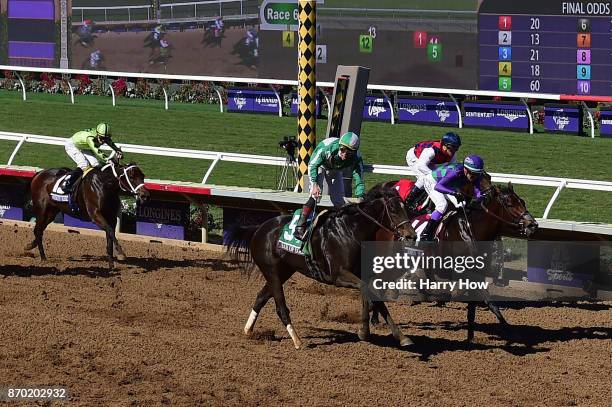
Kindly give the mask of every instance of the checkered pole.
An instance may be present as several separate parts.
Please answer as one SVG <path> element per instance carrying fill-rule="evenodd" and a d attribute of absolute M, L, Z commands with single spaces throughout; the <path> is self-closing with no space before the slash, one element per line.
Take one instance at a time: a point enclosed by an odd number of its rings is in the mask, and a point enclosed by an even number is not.
<path fill-rule="evenodd" d="M 299 97 L 298 121 L 299 151 L 298 161 L 299 169 L 299 178 L 298 191 L 303 192 L 305 184 L 305 178 L 308 172 L 308 166 L 316 141 L 316 42 L 316 0 L 299 0 L 299 75 L 298 79 L 299 85 L 298 91 Z"/>

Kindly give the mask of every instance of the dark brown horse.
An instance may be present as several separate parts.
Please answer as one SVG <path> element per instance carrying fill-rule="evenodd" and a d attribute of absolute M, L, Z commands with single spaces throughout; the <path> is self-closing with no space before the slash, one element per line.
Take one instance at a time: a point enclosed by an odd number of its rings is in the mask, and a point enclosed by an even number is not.
<path fill-rule="evenodd" d="M 35 175 L 31 182 L 31 190 L 33 209 L 36 219 L 34 230 L 34 240 L 26 246 L 26 250 L 31 250 L 38 247 L 42 261 L 46 259 L 43 243 L 43 232 L 60 211 L 64 213 L 83 220 L 92 221 L 106 233 L 109 268 L 113 269 L 113 244 L 117 250 L 117 260 L 125 260 L 125 255 L 115 236 L 115 229 L 121 206 L 119 195 L 125 193 L 136 196 L 138 200 L 145 201 L 149 199 L 150 194 L 144 185 L 144 175 L 136 164 L 122 165 L 115 162 L 111 162 L 101 169 L 95 168 L 88 172 L 75 186 L 72 194 L 73 206 L 66 202 L 58 202 L 52 199 L 52 192 L 61 177 L 67 174 L 71 170 L 67 168 L 57 168 L 44 170 Z"/>
<path fill-rule="evenodd" d="M 379 228 L 387 230 L 391 235 L 405 237 L 414 237 L 414 232 L 408 224 L 409 220 L 400 197 L 383 193 L 381 198 L 371 201 L 349 205 L 337 210 L 331 210 L 321 216 L 311 238 L 312 260 L 309 264 L 304 256 L 287 252 L 277 247 L 277 243 L 285 225 L 292 221 L 292 216 L 281 216 L 271 219 L 260 225 L 248 227 L 238 227 L 228 233 L 224 242 L 238 259 L 245 261 L 243 265 L 247 268 L 254 263 L 264 276 L 266 283 L 257 296 L 244 330 L 248 336 L 252 331 L 260 311 L 270 298 L 274 297 L 278 316 L 292 338 L 295 348 L 300 348 L 302 342 L 292 325 L 285 299 L 283 284 L 297 271 L 308 277 L 325 284 L 355 289 L 362 289 L 361 270 L 361 242 L 374 240 L 375 235 Z M 412 345 L 412 341 L 401 332 L 392 319 L 384 303 L 370 301 L 362 297 L 362 326 L 359 332 L 359 339 L 366 340 L 369 335 L 369 313 L 371 308 L 377 309 L 384 317 L 394 336 L 402 346 Z"/>
<path fill-rule="evenodd" d="M 466 251 L 470 249 L 470 241 L 494 241 L 499 239 L 502 235 L 528 237 L 537 231 L 538 224 L 526 207 L 525 201 L 514 192 L 511 182 L 505 187 L 492 185 L 486 177 L 482 187 L 484 196 L 483 201 L 468 205 L 468 211 L 459 210 L 447 219 L 437 238 L 442 241 L 449 241 L 466 242 Z M 365 199 L 375 199 L 382 194 L 387 194 L 394 190 L 395 180 L 374 186 L 368 193 Z M 468 342 L 474 338 L 476 302 L 468 302 Z M 509 326 L 496 303 L 485 300 L 486 305 L 497 317 L 504 329 L 508 330 Z M 383 230 L 378 230 L 376 240 L 394 240 L 393 236 Z M 424 220 L 425 215 L 421 215 L 412 221 L 412 226 L 418 229 L 418 223 Z M 377 323 L 378 317 L 375 309 L 372 316 L 373 323 Z M 470 195 L 471 191 L 463 191 L 466 195 Z"/>

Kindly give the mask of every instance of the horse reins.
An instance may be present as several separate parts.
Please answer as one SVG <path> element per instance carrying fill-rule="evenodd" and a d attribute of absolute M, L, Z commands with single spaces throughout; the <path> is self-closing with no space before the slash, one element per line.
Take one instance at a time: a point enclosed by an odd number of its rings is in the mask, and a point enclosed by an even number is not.
<path fill-rule="evenodd" d="M 401 239 L 402 237 L 397 230 L 405 224 L 410 222 L 408 220 L 404 220 L 397 225 L 394 225 L 394 229 L 392 230 L 384 225 L 378 220 L 371 216 L 361 209 L 359 205 L 356 205 L 357 210 L 364 216 L 378 226 L 384 230 L 392 234 L 396 237 Z M 399 195 L 398 197 L 394 197 L 384 201 L 384 211 L 381 215 L 381 220 L 386 214 L 388 217 L 393 225 L 393 220 L 389 212 L 387 204 L 389 200 L 396 199 L 400 199 Z"/>

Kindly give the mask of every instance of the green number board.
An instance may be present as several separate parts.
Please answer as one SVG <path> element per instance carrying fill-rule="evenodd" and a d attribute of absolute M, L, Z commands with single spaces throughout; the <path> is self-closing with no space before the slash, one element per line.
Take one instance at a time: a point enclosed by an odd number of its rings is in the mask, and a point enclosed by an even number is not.
<path fill-rule="evenodd" d="M 427 47 L 427 53 L 429 62 L 438 62 L 442 60 L 442 44 L 438 43 L 434 44 L 430 43 Z"/>
<path fill-rule="evenodd" d="M 360 35 L 359 38 L 359 49 L 361 53 L 372 53 L 373 45 L 373 37 L 370 35 Z"/>

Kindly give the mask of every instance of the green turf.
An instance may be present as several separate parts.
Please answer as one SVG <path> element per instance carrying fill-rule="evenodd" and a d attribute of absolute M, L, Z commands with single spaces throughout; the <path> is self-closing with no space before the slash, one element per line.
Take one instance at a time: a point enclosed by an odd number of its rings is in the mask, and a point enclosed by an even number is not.
<path fill-rule="evenodd" d="M 282 137 L 296 134 L 297 125 L 294 117 L 279 118 L 273 115 L 259 115 L 219 113 L 217 105 L 187 104 L 170 103 L 170 111 L 164 111 L 162 101 L 119 99 L 117 107 L 112 107 L 110 97 L 77 96 L 75 105 L 71 105 L 67 96 L 29 93 L 27 102 L 21 101 L 20 93 L 0 91 L 0 130 L 67 137 L 79 130 L 90 127 L 103 120 L 112 123 L 117 142 L 135 144 L 269 155 L 283 154 L 276 145 Z M 477 153 L 483 156 L 490 172 L 539 175 L 611 181 L 609 168 L 612 140 L 540 133 L 535 135 L 519 133 L 469 129 L 461 129 L 460 133 L 464 141 L 461 154 Z M 366 163 L 403 165 L 406 150 L 417 141 L 439 137 L 446 130 L 438 127 L 365 122 L 362 129 L 362 149 Z M 565 189 L 550 214 L 552 218 L 612 223 L 611 199 L 609 193 Z M 210 161 L 129 154 L 127 158 L 139 162 L 148 178 L 201 182 Z M 221 162 L 208 182 L 216 184 L 272 188 L 276 183 L 277 167 Z M 15 164 L 48 167 L 73 165 L 61 147 L 26 144 L 16 157 Z M 548 200 L 554 192 L 554 188 L 521 186 L 516 188 L 527 201 L 530 211 L 540 217 Z M 0 163 L 6 163 L 16 143 L 0 141 Z M 395 177 L 369 174 L 365 178 L 368 185 Z M 326 122 L 318 121 L 320 132 L 325 132 Z"/>

